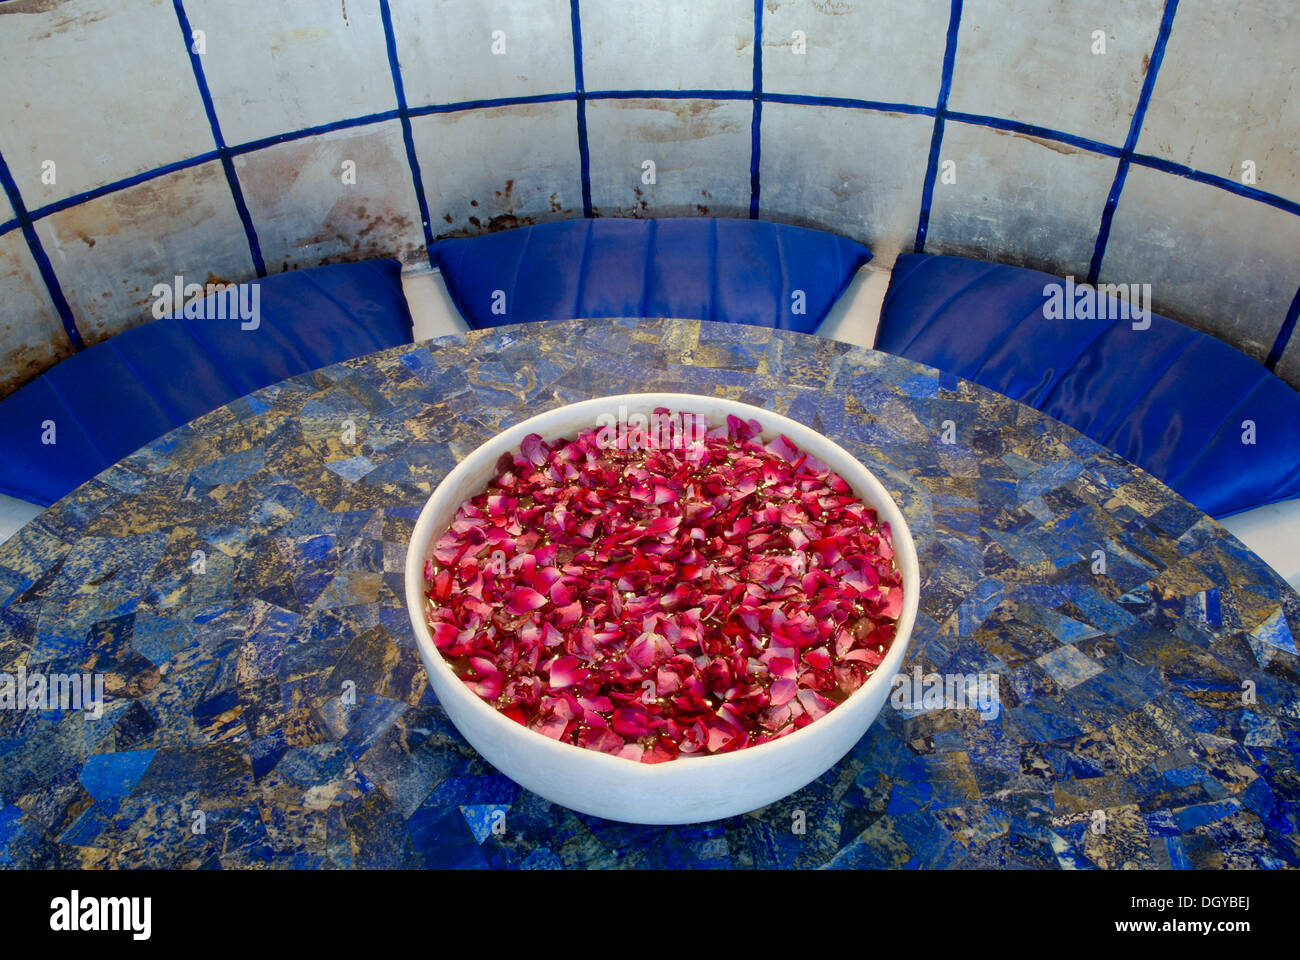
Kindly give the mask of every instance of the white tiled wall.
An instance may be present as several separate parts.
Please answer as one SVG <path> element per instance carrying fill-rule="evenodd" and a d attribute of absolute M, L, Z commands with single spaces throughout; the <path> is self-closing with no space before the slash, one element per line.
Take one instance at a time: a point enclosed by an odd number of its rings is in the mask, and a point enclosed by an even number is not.
<path fill-rule="evenodd" d="M 0 320 L 0 353 L 5 359 L 0 369 L 0 393 L 4 393 L 72 353 L 72 347 L 40 279 L 29 249 L 20 231 L 16 230 L 0 237 L 0 286 L 3 290 L 3 314 Z"/>
<path fill-rule="evenodd" d="M 0 87 L 4 102 L 0 114 L 0 147 L 29 210 L 213 149 L 214 142 L 190 68 L 185 41 L 169 0 L 64 0 L 60 3 L 0 4 Z M 47 162 L 54 163 L 52 184 L 49 180 Z"/>
<path fill-rule="evenodd" d="M 1129 172 L 1123 199 L 1116 214 L 1101 279 L 1108 282 L 1150 282 L 1155 310 L 1181 317 L 1263 361 L 1300 285 L 1300 217 L 1225 192 L 1220 189 L 1135 166 Z"/>
<path fill-rule="evenodd" d="M 173 0 L 0 0 L 0 155 L 35 226 L 36 251 L 14 226 L 0 236 L 0 395 L 7 394 L 73 349 L 35 256 L 47 256 L 80 334 L 89 344 L 147 318 L 152 287 L 180 273 L 194 281 L 253 277 L 257 244 L 269 271 L 389 254 L 418 265 L 426 237 L 418 197 L 428 202 L 428 235 L 470 234 L 584 214 L 584 177 L 594 215 L 749 215 L 756 158 L 759 216 L 831 229 L 869 243 L 883 266 L 913 246 L 922 212 L 945 53 L 955 24 L 949 110 L 976 117 L 945 121 L 935 160 L 953 162 L 956 182 L 935 176 L 925 247 L 1084 275 L 1092 255 L 1119 160 L 1050 132 L 1121 147 L 1129 131 L 1160 30 L 1165 0 L 965 0 L 955 21 L 952 0 L 762 0 L 724 0 L 640 4 L 615 0 L 186 0 L 179 5 L 203 40 L 197 57 L 230 158 L 233 183 L 212 153 L 217 147 Z M 1266 358 L 1300 284 L 1300 207 L 1300 162 L 1300 15 L 1292 0 L 1180 0 L 1106 246 L 1101 278 L 1154 284 L 1156 307 Z M 1239 185 L 1249 159 L 1262 200 L 1149 167 L 1171 162 Z M 753 155 L 755 41 L 760 42 L 763 92 L 758 158 Z M 398 111 L 385 9 L 410 117 L 409 146 Z M 1300 339 L 1284 352 L 1277 372 L 1300 386 Z M 580 29 L 584 98 L 576 90 L 574 10 Z M 0 227 L 16 217 L 0 190 Z M 654 184 L 641 182 L 646 159 L 656 163 Z M 348 160 L 356 161 L 356 184 L 341 179 Z M 870 104 L 828 107 L 825 97 Z M 1047 128 L 1038 138 L 1015 124 Z"/>
<path fill-rule="evenodd" d="M 1232 4 L 1211 0 L 1183 0 L 1137 148 L 1143 152 L 1235 180 L 1241 180 L 1245 161 L 1253 162 L 1258 187 L 1294 199 L 1300 198 L 1300 37 L 1300 6 L 1290 0 L 1237 0 Z"/>
<path fill-rule="evenodd" d="M 1143 82 L 1147 59 L 1156 40 L 1163 0 L 1126 0 L 1122 3 L 1069 0 L 965 0 L 949 106 L 954 110 L 1015 120 L 1115 144 L 1124 143 Z M 1105 53 L 1093 53 L 1096 31 L 1104 35 Z"/>
<path fill-rule="evenodd" d="M 763 84 L 768 92 L 934 106 L 938 97 L 947 28 L 951 10 L 951 0 L 872 0 L 855 4 L 815 3 L 782 3 L 765 12 L 763 27 Z M 854 43 L 845 43 L 846 36 L 853 36 Z"/>
<path fill-rule="evenodd" d="M 565 92 L 574 90 L 574 68 L 568 0 L 480 0 L 470 3 L 448 0 L 394 3 L 392 9 L 397 48 L 408 102 L 412 105 L 449 103 Z"/>
<path fill-rule="evenodd" d="M 339 259 L 393 256 L 417 263 L 423 255 L 423 234 L 419 209 L 398 120 L 391 121 L 290 141 L 238 157 L 233 160 L 266 262 L 272 272 L 310 266 Z"/>
<path fill-rule="evenodd" d="M 63 289 L 77 317 L 79 330 L 89 345 L 151 318 L 154 285 L 180 275 L 203 284 L 210 278 L 232 280 L 248 277 L 253 268 L 236 209 L 219 163 L 212 160 L 197 167 L 168 174 L 47 216 L 36 224 L 36 231 L 61 279 Z"/>
<path fill-rule="evenodd" d="M 673 0 L 650 4 L 631 3 L 626 0 L 586 0 L 581 5 L 585 84 L 590 91 L 629 89 L 672 90 L 697 89 L 751 89 L 753 74 L 754 5 L 751 0 L 713 0 L 707 4 L 692 0 Z"/>

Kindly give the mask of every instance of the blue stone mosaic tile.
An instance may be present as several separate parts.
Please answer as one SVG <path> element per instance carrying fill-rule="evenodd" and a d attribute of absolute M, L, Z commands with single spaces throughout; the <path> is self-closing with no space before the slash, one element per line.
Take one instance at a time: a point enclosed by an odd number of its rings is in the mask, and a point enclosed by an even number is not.
<path fill-rule="evenodd" d="M 1067 427 L 972 384 L 892 356 L 787 332 L 693 321 L 618 319 L 505 327 L 405 346 L 296 377 L 217 410 L 128 457 L 43 514 L 0 548 L 0 671 L 92 672 L 105 680 L 101 717 L 82 710 L 0 710 L 0 867 L 512 868 L 1196 868 L 1300 866 L 1300 657 L 1300 597 L 1222 528 L 1152 478 Z M 762 809 L 714 823 L 669 827 L 630 826 L 577 814 L 532 795 L 491 767 L 455 731 L 427 685 L 404 610 L 402 568 L 414 520 L 430 492 L 457 461 L 504 426 L 562 404 L 610 393 L 675 389 L 737 398 L 806 423 L 838 441 L 871 468 L 904 508 L 922 561 L 923 595 L 905 670 L 996 677 L 995 704 L 888 705 L 858 744 L 814 784 Z"/>

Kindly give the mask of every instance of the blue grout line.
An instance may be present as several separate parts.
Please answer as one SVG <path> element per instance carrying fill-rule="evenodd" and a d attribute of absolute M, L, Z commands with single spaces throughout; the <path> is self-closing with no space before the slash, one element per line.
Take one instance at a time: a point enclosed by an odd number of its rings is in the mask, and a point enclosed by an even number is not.
<path fill-rule="evenodd" d="M 1130 163 L 1189 179 L 1300 216 L 1299 202 L 1223 177 L 1151 155 L 1136 153 L 1129 157 Z M 1123 148 L 1045 127 L 990 116 L 944 110 L 944 120 L 1025 134 L 1074 146 L 1101 155 L 1117 158 L 1124 156 Z M 220 153 L 214 150 L 156 168 L 59 200 L 29 212 L 33 221 L 167 174 L 219 159 Z M 399 119 L 399 110 L 389 110 L 296 130 L 225 147 L 230 156 L 239 156 L 272 146 L 322 134 Z M 936 117 L 937 109 L 928 106 L 810 95 L 763 92 L 762 102 L 819 106 Z M 535 103 L 575 101 L 575 92 L 558 93 L 467 101 L 408 108 L 410 117 Z M 632 91 L 599 91 L 582 94 L 587 99 L 697 99 L 742 100 L 753 98 L 750 91 L 712 90 L 666 91 L 640 90 Z M 20 226 L 19 221 L 12 220 L 0 225 L 0 236 Z"/>
<path fill-rule="evenodd" d="M 762 98 L 766 103 L 776 103 L 847 108 L 933 117 L 936 113 L 935 108 L 929 106 L 838 97 L 798 94 L 787 94 L 764 91 Z"/>
<path fill-rule="evenodd" d="M 1273 371 L 1285 352 L 1300 317 L 1300 289 L 1298 289 L 1291 303 L 1284 322 L 1266 359 L 1265 364 L 1268 370 Z"/>
<path fill-rule="evenodd" d="M 232 156 L 239 156 L 265 148 L 309 137 L 400 119 L 399 110 L 393 109 L 380 112 L 328 123 L 270 136 L 227 147 Z"/>
<path fill-rule="evenodd" d="M 1161 21 L 1150 59 L 1113 182 L 1104 207 L 1087 278 L 1088 283 L 1093 284 L 1097 282 L 1105 254 L 1114 217 L 1141 131 L 1165 51 L 1179 0 L 1165 0 Z"/>
<path fill-rule="evenodd" d="M 581 95 L 586 99 L 700 99 L 723 100 L 751 100 L 755 96 L 752 89 L 735 90 L 715 89 L 656 90 L 651 89 L 621 89 L 585 92 Z"/>
<path fill-rule="evenodd" d="M 175 162 L 59 200 L 50 203 L 31 212 L 32 219 L 37 220 L 79 205 L 158 178 L 174 172 L 191 168 L 220 159 L 220 153 L 214 150 Z"/>
<path fill-rule="evenodd" d="M 444 113 L 459 112 L 476 109 L 489 109 L 509 106 L 571 101 L 577 99 L 577 94 L 573 92 L 559 92 L 555 93 L 462 101 L 408 108 L 409 115 L 413 117 Z"/>
<path fill-rule="evenodd" d="M 75 323 L 75 318 L 50 261 L 36 233 L 33 221 L 27 210 L 20 191 L 4 158 L 0 154 L 0 184 L 7 196 L 15 215 L 14 220 L 22 231 L 31 253 L 47 289 L 51 302 L 59 316 L 70 343 L 75 350 L 84 349 L 85 343 Z"/>
<path fill-rule="evenodd" d="M 749 215 L 751 219 L 758 219 L 760 203 L 761 127 L 763 84 L 762 79 L 762 53 L 764 0 L 755 0 L 754 5 L 753 105 L 753 116 L 751 128 L 751 160 L 750 169 L 751 195 Z"/>
<path fill-rule="evenodd" d="M 1143 154 L 1134 154 L 1130 159 L 1131 163 L 1175 175 L 1224 190 L 1239 196 L 1257 201 L 1300 217 L 1300 202 L 1295 201 L 1248 186 L 1231 179 L 1191 168 L 1165 159 Z"/>
<path fill-rule="evenodd" d="M 205 75 L 200 56 L 193 48 L 193 31 L 182 0 L 172 0 L 194 76 L 237 213 L 243 225 L 251 257 L 257 276 L 264 277 L 267 273 L 258 238 L 231 156 L 226 147 L 209 87 Z"/>
<path fill-rule="evenodd" d="M 944 111 L 945 120 L 985 127 L 1056 141 L 1103 155 L 1119 158 L 1123 154 L 1123 149 L 1084 137 L 1023 122 L 976 114 L 972 114 L 954 111 Z"/>
<path fill-rule="evenodd" d="M 939 94 L 934 114 L 934 121 L 921 202 L 914 248 L 916 254 L 924 252 L 945 121 L 948 99 L 950 94 L 962 11 L 962 0 L 952 0 L 943 61 Z"/>
<path fill-rule="evenodd" d="M 581 23 L 579 0 L 570 0 L 570 12 L 575 84 L 576 122 L 580 164 L 581 190 L 584 218 L 592 218 L 594 213 L 591 195 L 590 170 L 590 156 L 586 115 L 586 101 L 588 97 L 585 91 Z"/>
<path fill-rule="evenodd" d="M 1129 156 L 1120 155 L 1111 187 L 1104 205 L 1087 276 L 1087 283 L 1096 285 L 1104 258 L 1114 217 L 1130 165 Z"/>
<path fill-rule="evenodd" d="M 408 108 L 396 45 L 396 39 L 388 0 L 379 0 L 381 17 L 383 26 L 390 69 L 410 172 L 420 214 L 425 245 L 425 251 L 431 267 L 436 267 L 431 248 L 434 241 L 432 232 L 430 215 L 420 167 L 414 143 L 410 112 Z"/>

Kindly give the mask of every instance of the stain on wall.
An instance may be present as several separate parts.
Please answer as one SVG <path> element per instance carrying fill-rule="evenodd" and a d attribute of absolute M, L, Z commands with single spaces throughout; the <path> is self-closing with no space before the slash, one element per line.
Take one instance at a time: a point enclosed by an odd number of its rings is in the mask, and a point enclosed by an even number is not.
<path fill-rule="evenodd" d="M 235 166 L 268 268 L 274 272 L 330 263 L 394 256 L 410 264 L 418 264 L 424 256 L 420 213 L 407 162 L 400 123 L 391 121 L 365 128 L 345 130 L 276 145 L 235 159 Z"/>
<path fill-rule="evenodd" d="M 546 221 L 583 216 L 582 193 L 575 104 L 566 102 L 508 106 L 418 117 L 413 120 L 413 141 L 422 173 L 434 237 L 475 235 L 493 230 Z"/>
<path fill-rule="evenodd" d="M 620 99 L 593 101 L 587 106 L 593 211 L 602 216 L 748 216 L 750 200 L 751 105 L 746 102 L 692 99 Z"/>
<path fill-rule="evenodd" d="M 253 270 L 240 222 L 219 163 L 213 162 L 160 177 L 52 214 L 37 223 L 36 231 L 58 274 L 84 340 L 90 345 L 151 319 L 155 284 L 171 284 L 178 274 L 187 282 L 205 283 L 209 276 L 228 279 L 246 279 Z"/>
<path fill-rule="evenodd" d="M 5 395 L 73 352 L 72 346 L 38 276 L 25 240 L 19 230 L 0 236 L 0 290 L 3 294 L 0 318 L 0 395 Z"/>

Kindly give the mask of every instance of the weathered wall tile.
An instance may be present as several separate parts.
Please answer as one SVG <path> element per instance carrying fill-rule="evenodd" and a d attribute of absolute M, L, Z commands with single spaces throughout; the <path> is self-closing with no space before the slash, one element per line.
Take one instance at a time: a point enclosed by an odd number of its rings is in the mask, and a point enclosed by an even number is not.
<path fill-rule="evenodd" d="M 1155 309 L 1219 337 L 1262 361 L 1268 354 L 1300 282 L 1300 217 L 1195 181 L 1134 165 L 1128 174 L 1123 196 L 1115 217 L 1100 279 L 1110 282 L 1151 282 Z"/>
<path fill-rule="evenodd" d="M 899 252 L 913 248 L 933 121 L 926 117 L 837 108 L 766 104 L 763 109 L 761 165 L 761 210 L 764 218 L 835 231 L 868 244 L 880 265 L 890 265 Z"/>
<path fill-rule="evenodd" d="M 37 223 L 36 231 L 56 270 L 86 343 L 92 344 L 152 318 L 153 287 L 181 275 L 187 283 L 248 280 L 254 275 L 249 248 L 219 162 L 214 162 L 169 174 L 51 215 Z"/>
<path fill-rule="evenodd" d="M 1121 4 L 1103 0 L 967 0 L 963 7 L 949 106 L 954 110 L 1005 118 L 1068 132 L 1113 144 L 1122 144 L 1128 132 L 1164 9 L 1162 0 L 1134 0 Z M 1105 54 L 1093 54 L 1094 31 L 1105 32 Z"/>
<path fill-rule="evenodd" d="M 0 90 L 4 94 L 0 115 L 0 145 L 29 210 L 55 201 L 213 149 L 214 143 L 190 67 L 185 42 L 172 5 L 168 0 L 20 0 L 0 5 Z M 54 183 L 43 182 L 46 161 L 54 162 Z"/>
<path fill-rule="evenodd" d="M 752 106 L 750 102 L 688 99 L 621 99 L 590 102 L 587 107 L 587 124 L 591 158 L 592 203 L 597 214 L 605 216 L 747 216 L 749 209 Z M 652 171 L 654 183 L 645 182 Z M 654 163 L 653 171 L 644 164 Z"/>
<path fill-rule="evenodd" d="M 581 13 L 585 87 L 589 90 L 632 89 L 651 90 L 752 89 L 753 69 L 754 11 L 752 0 L 714 0 L 710 3 L 635 4 L 622 0 L 582 0 Z"/>
<path fill-rule="evenodd" d="M 399 122 L 391 122 L 287 142 L 236 158 L 235 165 L 268 269 L 275 272 L 326 263 L 392 256 L 415 264 L 424 259 L 423 232 Z"/>
<path fill-rule="evenodd" d="M 475 234 L 548 220 L 565 219 L 582 215 L 581 180 L 574 103 L 562 102 L 513 106 L 431 115 L 413 119 L 413 133 L 435 238 L 441 236 Z"/>
<path fill-rule="evenodd" d="M 952 254 L 1016 264 L 1083 279 L 1088 273 L 1105 202 L 1115 173 L 1117 160 L 1059 143 L 951 121 L 946 124 L 926 243 L 927 252 Z"/>
<path fill-rule="evenodd" d="M 14 229 L 0 237 L 0 288 L 3 292 L 3 307 L 0 311 L 0 397 L 7 395 L 60 360 L 71 354 L 72 348 L 31 255 L 22 232 Z"/>
<path fill-rule="evenodd" d="M 1300 385 L 1300 337 L 1293 336 L 1287 346 L 1275 368 L 1274 372 L 1283 380 L 1293 385 Z"/>
<path fill-rule="evenodd" d="M 1300 201 L 1300 39 L 1300 8 L 1291 0 L 1242 0 L 1229 4 L 1205 0 L 1182 0 L 1138 144 L 1138 150 L 1240 182 L 1251 171 L 1257 188 Z M 1242 168 L 1248 160 L 1255 170 Z"/>
<path fill-rule="evenodd" d="M 206 52 L 201 60 L 226 143 L 237 144 L 354 117 L 395 109 L 398 104 L 390 72 L 386 68 L 386 44 L 381 21 L 357 4 L 332 4 L 314 0 L 185 0 L 192 28 L 205 31 Z"/>
<path fill-rule="evenodd" d="M 479 0 L 473 3 L 439 0 L 395 0 L 391 5 L 396 42 L 407 99 L 411 106 L 566 92 L 574 90 L 574 65 L 568 0 Z"/>
<path fill-rule="evenodd" d="M 845 98 L 933 106 L 938 98 L 951 0 L 848 0 L 832 3 L 768 2 L 763 19 L 763 87 L 766 92 Z"/>

